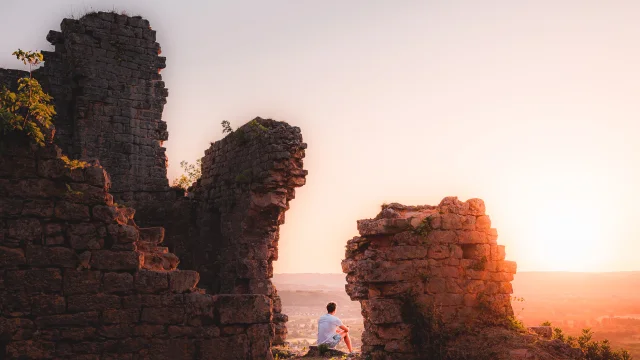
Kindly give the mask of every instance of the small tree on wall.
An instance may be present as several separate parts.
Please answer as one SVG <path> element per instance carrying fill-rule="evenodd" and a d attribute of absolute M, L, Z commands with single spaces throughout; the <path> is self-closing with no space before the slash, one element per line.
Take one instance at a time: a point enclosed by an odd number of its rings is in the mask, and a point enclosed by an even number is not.
<path fill-rule="evenodd" d="M 175 179 L 173 183 L 173 187 L 182 189 L 185 191 L 195 182 L 201 177 L 201 168 L 202 160 L 198 159 L 195 164 L 190 164 L 186 161 L 181 161 L 180 166 L 184 172 L 181 176 Z"/>
<path fill-rule="evenodd" d="M 24 51 L 20 49 L 12 53 L 19 60 L 25 64 L 29 64 L 29 77 L 25 77 L 18 80 L 18 85 L 17 92 L 13 92 L 4 87 L 0 91 L 0 134 L 4 135 L 16 131 L 25 133 L 30 139 L 40 146 L 44 146 L 45 142 L 45 135 L 44 131 L 53 131 L 53 126 L 52 119 L 55 114 L 54 106 L 51 104 L 52 97 L 43 91 L 40 84 L 32 75 L 33 67 L 39 64 L 43 61 L 43 56 L 40 52 Z"/>

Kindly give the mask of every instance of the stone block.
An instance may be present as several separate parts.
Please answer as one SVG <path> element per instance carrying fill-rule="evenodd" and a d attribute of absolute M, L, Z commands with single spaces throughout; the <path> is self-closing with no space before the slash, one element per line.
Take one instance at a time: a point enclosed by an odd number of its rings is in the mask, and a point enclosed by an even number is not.
<path fill-rule="evenodd" d="M 517 272 L 517 266 L 516 262 L 512 261 L 498 261 L 497 271 L 500 271 L 509 273 L 514 274 Z"/>
<path fill-rule="evenodd" d="M 141 310 L 134 308 L 132 309 L 107 309 L 102 312 L 102 319 L 103 323 L 108 324 L 119 324 L 124 323 L 128 324 L 137 323 L 140 319 Z"/>
<path fill-rule="evenodd" d="M 534 327 L 527 327 L 528 330 L 542 337 L 547 339 L 551 339 L 552 335 L 552 327 L 550 326 L 536 326 Z"/>
<path fill-rule="evenodd" d="M 85 205 L 79 204 L 74 203 L 66 201 L 61 201 L 56 204 L 54 214 L 57 219 L 72 221 L 89 221 L 90 219 L 89 207 Z"/>
<path fill-rule="evenodd" d="M 86 294 L 98 293 L 101 289 L 102 285 L 102 273 L 99 271 L 82 270 L 82 271 L 68 269 L 64 271 L 63 285 L 64 293 L 65 295 Z"/>
<path fill-rule="evenodd" d="M 457 237 L 458 243 L 463 244 L 485 244 L 489 242 L 489 240 L 486 233 L 478 231 L 457 231 Z"/>
<path fill-rule="evenodd" d="M 409 353 L 413 352 L 414 348 L 409 339 L 402 339 L 398 340 L 392 340 L 385 342 L 384 349 L 386 352 L 393 353 Z"/>
<path fill-rule="evenodd" d="M 95 206 L 91 208 L 92 215 L 92 219 L 98 221 L 109 224 L 112 224 L 116 220 L 117 216 L 116 207 L 103 205 L 101 206 Z"/>
<path fill-rule="evenodd" d="M 37 340 L 26 340 L 24 341 L 15 341 L 9 342 L 6 347 L 6 356 L 11 359 L 44 359 L 51 358 L 51 355 L 55 353 L 56 346 L 54 342 Z"/>
<path fill-rule="evenodd" d="M 107 227 L 108 232 L 116 242 L 123 244 L 132 243 L 138 240 L 138 231 L 135 226 L 129 225 L 112 224 Z"/>
<path fill-rule="evenodd" d="M 384 344 L 384 341 L 391 340 L 398 340 L 407 339 L 411 338 L 411 333 L 412 327 L 408 324 L 384 324 L 375 326 L 375 332 L 378 338 L 383 341 L 380 345 Z"/>
<path fill-rule="evenodd" d="M 7 234 L 9 238 L 15 239 L 27 242 L 33 242 L 38 240 L 42 238 L 42 226 L 40 221 L 36 219 L 30 218 L 26 218 L 22 219 L 12 220 L 7 221 L 8 229 L 8 234 Z"/>
<path fill-rule="evenodd" d="M 23 208 L 23 204 L 24 204 L 22 200 L 15 199 L 1 198 L 0 201 L 0 217 L 9 217 L 18 215 L 22 213 Z"/>
<path fill-rule="evenodd" d="M 426 283 L 426 287 L 425 288 L 427 293 L 431 294 L 444 293 L 446 292 L 446 283 L 447 281 L 443 278 L 439 278 L 433 277 L 435 278 L 429 278 Z"/>
<path fill-rule="evenodd" d="M 136 251 L 119 251 L 99 250 L 92 253 L 91 262 L 90 264 L 92 268 L 103 270 L 135 270 L 140 269 L 143 263 L 143 254 Z"/>
<path fill-rule="evenodd" d="M 383 324 L 402 323 L 403 321 L 401 313 L 401 309 L 402 305 L 400 300 L 386 299 L 372 299 L 361 301 L 363 314 L 372 324 Z"/>
<path fill-rule="evenodd" d="M 107 273 L 104 273 L 104 291 L 107 293 L 124 292 L 128 292 L 133 290 L 134 286 L 134 280 L 133 276 L 129 273 L 120 273 L 111 272 Z"/>
<path fill-rule="evenodd" d="M 19 248 L 11 248 L 0 246 L 0 268 L 10 268 L 17 267 L 26 263 L 26 258 L 23 250 Z"/>
<path fill-rule="evenodd" d="M 481 215 L 476 218 L 475 227 L 476 230 L 481 231 L 486 231 L 491 228 L 491 221 L 488 215 Z"/>
<path fill-rule="evenodd" d="M 185 303 L 183 294 L 162 294 L 158 295 L 148 294 L 137 294 L 135 295 L 125 296 L 123 299 L 123 307 L 126 308 L 155 307 L 183 307 Z"/>
<path fill-rule="evenodd" d="M 491 249 L 491 259 L 494 260 L 504 260 L 506 255 L 505 248 L 505 246 L 501 245 L 490 245 Z"/>
<path fill-rule="evenodd" d="M 251 359 L 250 344 L 246 335 L 237 335 L 237 336 L 208 339 L 204 339 L 199 342 L 199 347 L 200 351 L 197 358 L 205 360 L 214 360 L 218 356 L 215 354 L 225 354 L 225 360 L 244 360 Z"/>
<path fill-rule="evenodd" d="M 427 242 L 431 244 L 441 243 L 442 244 L 450 244 L 457 243 L 457 232 L 450 230 L 431 230 L 427 235 Z"/>
<path fill-rule="evenodd" d="M 216 295 L 214 298 L 216 313 L 221 325 L 236 324 L 244 324 L 267 323 L 271 320 L 271 316 L 272 302 L 270 298 L 262 295 Z"/>
<path fill-rule="evenodd" d="M 139 228 L 139 234 L 141 242 L 146 242 L 152 244 L 159 244 L 163 242 L 165 234 L 165 229 L 162 227 L 151 227 L 149 228 Z"/>
<path fill-rule="evenodd" d="M 422 259 L 427 257 L 428 249 L 423 246 L 395 246 L 386 251 L 383 255 L 389 260 L 401 260 Z"/>
<path fill-rule="evenodd" d="M 41 295 L 36 295 L 31 298 L 32 304 L 32 314 L 36 316 L 50 315 L 61 314 L 66 311 L 66 305 L 65 298 L 59 295 L 51 295 L 39 294 Z"/>
<path fill-rule="evenodd" d="M 46 316 L 36 317 L 35 322 L 39 328 L 59 327 L 80 326 L 90 327 L 98 325 L 99 321 L 99 313 L 95 311 L 90 312 L 71 314 L 65 314 Z"/>
<path fill-rule="evenodd" d="M 457 306 L 462 304 L 464 299 L 463 294 L 437 293 L 439 294 L 435 294 L 435 302 L 437 305 L 444 306 Z"/>
<path fill-rule="evenodd" d="M 144 337 L 147 338 L 151 337 L 165 333 L 165 327 L 166 326 L 162 325 L 139 324 L 133 328 L 133 332 L 134 336 Z"/>
<path fill-rule="evenodd" d="M 25 201 L 22 210 L 22 216 L 32 216 L 44 218 L 49 218 L 53 216 L 54 209 L 54 205 L 53 201 L 49 200 L 34 200 L 30 201 Z"/>
<path fill-rule="evenodd" d="M 84 169 L 85 180 L 88 184 L 106 189 L 110 187 L 111 182 L 109 177 L 105 170 L 101 167 L 95 166 L 90 166 Z"/>
<path fill-rule="evenodd" d="M 466 201 L 467 204 L 468 202 L 469 206 L 468 214 L 471 215 L 477 216 L 484 215 L 486 210 L 485 204 L 483 200 L 477 198 L 473 198 Z"/>
<path fill-rule="evenodd" d="M 134 278 L 134 286 L 136 290 L 141 293 L 157 293 L 165 291 L 169 288 L 168 277 L 168 272 L 162 272 L 146 270 L 141 270 L 136 272 Z"/>
<path fill-rule="evenodd" d="M 9 290 L 20 290 L 25 291 L 28 293 L 47 293 L 60 292 L 62 289 L 62 278 L 60 270 L 56 269 L 32 269 L 28 270 L 24 270 L 6 271 L 5 288 Z"/>
<path fill-rule="evenodd" d="M 121 308 L 121 301 L 120 296 L 100 293 L 98 294 L 91 294 L 73 295 L 67 297 L 67 312 L 78 312 L 101 311 L 109 309 L 117 309 Z"/>
<path fill-rule="evenodd" d="M 78 260 L 75 252 L 71 249 L 63 247 L 53 247 L 31 246 L 27 246 L 27 261 L 30 266 L 37 267 L 51 266 L 69 268 L 74 268 L 77 266 Z M 0 247 L 0 263 L 1 261 L 1 256 L 2 252 Z"/>
<path fill-rule="evenodd" d="M 446 213 L 441 215 L 441 228 L 444 230 L 458 230 L 462 229 L 462 223 L 465 217 L 456 214 L 450 213 Z"/>
<path fill-rule="evenodd" d="M 450 245 L 446 244 L 433 244 L 428 247 L 428 258 L 430 259 L 434 259 L 439 260 L 448 258 L 450 255 Z"/>
<path fill-rule="evenodd" d="M 184 318 L 185 314 L 184 308 L 180 307 L 163 307 L 159 308 L 142 308 L 141 321 L 152 324 L 157 324 L 161 325 L 170 324 L 180 324 L 184 322 Z"/>
<path fill-rule="evenodd" d="M 177 270 L 168 273 L 169 277 L 169 289 L 171 292 L 180 293 L 187 292 L 193 290 L 196 286 L 200 278 L 200 276 L 198 272 L 190 270 Z"/>
<path fill-rule="evenodd" d="M 115 324 L 111 325 L 104 325 L 98 328 L 98 332 L 99 336 L 108 339 L 120 339 L 129 338 L 133 335 L 133 331 L 134 327 L 129 324 Z"/>

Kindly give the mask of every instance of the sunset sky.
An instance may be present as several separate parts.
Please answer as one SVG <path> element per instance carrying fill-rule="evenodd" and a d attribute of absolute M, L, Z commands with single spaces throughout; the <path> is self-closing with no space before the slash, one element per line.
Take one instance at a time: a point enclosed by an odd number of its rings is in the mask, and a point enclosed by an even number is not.
<path fill-rule="evenodd" d="M 114 10 L 148 18 L 157 34 L 168 66 L 162 73 L 170 93 L 163 117 L 169 128 L 168 152 L 171 178 L 180 173 L 180 160 L 196 161 L 212 141 L 222 138 L 220 121 L 229 120 L 234 128 L 258 116 L 282 120 L 301 128 L 308 146 L 305 168 L 309 170 L 307 185 L 299 189 L 281 230 L 280 257 L 275 266 L 276 272 L 339 272 L 346 241 L 357 234 L 356 220 L 376 216 L 381 203 L 436 204 L 445 196 L 482 198 L 511 260 L 518 261 L 520 271 L 536 270 L 603 271 L 640 270 L 640 141 L 640 0 L 539 0 L 459 1 L 393 0 L 258 0 L 252 1 L 98 0 L 0 0 L 0 12 L 6 15 L 0 25 L 0 67 L 18 68 L 20 64 L 9 55 L 17 48 L 50 50 L 45 38 L 50 29 L 58 30 L 61 19 L 93 10 Z"/>

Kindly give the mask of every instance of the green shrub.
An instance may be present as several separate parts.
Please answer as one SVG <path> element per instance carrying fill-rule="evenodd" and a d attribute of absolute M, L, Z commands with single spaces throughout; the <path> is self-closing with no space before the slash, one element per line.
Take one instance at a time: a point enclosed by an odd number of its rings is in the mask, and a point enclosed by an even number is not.
<path fill-rule="evenodd" d="M 43 91 L 40 84 L 32 75 L 33 66 L 40 64 L 43 60 L 43 56 L 40 52 L 24 51 L 19 49 L 12 53 L 19 60 L 25 64 L 29 64 L 29 77 L 25 77 L 18 80 L 18 85 L 17 92 L 13 92 L 4 87 L 0 91 L 0 134 L 5 135 L 12 132 L 20 132 L 24 133 L 34 142 L 40 146 L 45 146 L 45 131 L 53 131 L 53 126 L 52 119 L 55 114 L 54 106 L 52 104 L 52 97 Z"/>
<path fill-rule="evenodd" d="M 605 339 L 601 342 L 592 340 L 593 334 L 590 328 L 583 329 L 581 335 L 577 338 L 570 336 L 565 336 L 561 328 L 554 328 L 552 339 L 557 339 L 575 348 L 579 348 L 582 352 L 584 356 L 584 360 L 632 360 L 632 358 L 628 351 L 623 349 L 617 350 L 613 350 L 609 341 Z"/>
<path fill-rule="evenodd" d="M 318 346 L 318 350 L 320 354 L 320 355 L 324 355 L 329 349 L 329 346 L 326 344 L 321 344 L 319 345 Z"/>
<path fill-rule="evenodd" d="M 515 331 L 522 332 L 526 331 L 526 328 L 521 320 L 519 320 L 513 316 L 509 316 L 508 318 L 507 316 L 507 324 L 508 328 Z"/>
<path fill-rule="evenodd" d="M 198 159 L 195 164 L 190 164 L 186 161 L 181 161 L 180 166 L 184 172 L 181 176 L 175 179 L 172 185 L 173 188 L 180 188 L 186 191 L 197 181 L 201 178 L 202 172 L 201 174 L 202 160 Z"/>

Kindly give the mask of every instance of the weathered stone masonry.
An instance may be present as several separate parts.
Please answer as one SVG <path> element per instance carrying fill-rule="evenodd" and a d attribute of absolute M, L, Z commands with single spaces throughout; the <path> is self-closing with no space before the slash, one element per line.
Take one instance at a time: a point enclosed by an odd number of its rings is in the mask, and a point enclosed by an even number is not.
<path fill-rule="evenodd" d="M 147 20 L 110 13 L 94 13 L 77 20 L 64 19 L 60 32 L 51 31 L 47 38 L 56 47 L 54 52 L 45 52 L 45 65 L 34 74 L 55 99 L 57 132 L 55 139 L 64 152 L 94 164 L 84 169 L 64 170 L 60 149 L 51 145 L 38 151 L 9 138 L 11 153 L 0 154 L 0 265 L 2 301 L 0 312 L 0 352 L 11 358 L 72 358 L 271 359 L 270 345 L 285 342 L 287 316 L 281 313 L 281 302 L 272 283 L 272 261 L 277 259 L 278 228 L 298 186 L 304 185 L 306 173 L 302 168 L 305 147 L 299 129 L 277 121 L 258 118 L 211 146 L 203 159 L 203 176 L 187 198 L 179 197 L 167 187 L 165 152 L 161 142 L 168 137 L 161 115 L 167 92 L 158 72 L 165 64 Z M 24 71 L 0 69 L 0 84 L 12 87 Z M 146 226 L 167 225 L 167 247 L 161 246 L 165 233 L 162 227 L 138 228 L 133 219 L 134 210 L 116 203 L 136 206 L 135 221 Z M 180 268 L 203 272 L 176 270 L 180 259 L 168 249 L 185 258 Z M 107 175 L 93 158 L 97 158 L 111 176 Z M 105 184 L 94 178 L 99 171 Z M 199 279 L 203 289 L 195 288 Z"/>
<path fill-rule="evenodd" d="M 85 16 L 79 20 L 64 19 L 61 24 L 61 32 L 51 31 L 46 38 L 56 48 L 53 52 L 43 51 L 45 65 L 36 72 L 36 76 L 53 97 L 58 115 L 55 120 L 57 130 L 56 141 L 67 155 L 73 158 L 96 159 L 107 169 L 113 181 L 112 192 L 117 203 L 124 203 L 137 209 L 137 220 L 144 225 L 161 225 L 166 218 L 167 208 L 175 197 L 174 193 L 169 191 L 166 168 L 167 160 L 162 142 L 168 139 L 167 125 L 162 119 L 162 112 L 168 93 L 159 71 L 165 67 L 165 58 L 158 55 L 161 47 L 156 41 L 156 34 L 151 28 L 148 21 L 141 18 L 102 12 Z"/>
<path fill-rule="evenodd" d="M 139 228 L 133 220 L 134 210 L 115 206 L 108 190 L 110 183 L 107 173 L 98 165 L 70 170 L 61 159 L 60 149 L 52 145 L 38 149 L 28 145 L 26 139 L 13 136 L 0 159 L 0 355 L 14 359 L 268 359 L 273 329 L 271 322 L 271 299 L 264 295 L 210 295 L 195 287 L 200 277 L 197 272 L 176 270 L 177 258 L 160 245 L 165 231 L 161 228 Z"/>
<path fill-rule="evenodd" d="M 203 157 L 202 177 L 193 191 L 197 204 L 195 233 L 189 242 L 176 247 L 191 255 L 191 261 L 184 267 L 199 271 L 202 277 L 201 286 L 215 294 L 262 294 L 273 298 L 276 329 L 275 345 L 283 343 L 286 337 L 286 315 L 281 314 L 280 299 L 272 282 L 273 270 L 272 262 L 278 258 L 279 225 L 283 224 L 285 211 L 289 209 L 289 201 L 295 197 L 295 188 L 304 185 L 307 172 L 303 167 L 306 144 L 302 142 L 300 129 L 278 121 L 257 118 L 211 146 Z"/>
<path fill-rule="evenodd" d="M 442 316 L 447 326 L 452 328 L 464 324 L 478 326 L 502 321 L 513 314 L 510 299 L 512 291 L 511 281 L 516 270 L 516 262 L 505 261 L 505 247 L 497 244 L 497 231 L 492 228 L 482 200 L 473 198 L 463 203 L 454 197 L 447 197 L 437 206 L 405 206 L 398 204 L 385 205 L 376 218 L 358 221 L 359 236 L 348 241 L 342 267 L 347 276 L 346 290 L 352 299 L 361 302 L 365 328 L 362 351 L 376 359 L 422 359 L 413 337 L 415 313 L 407 313 L 407 308 L 416 308 L 425 316 Z"/>

